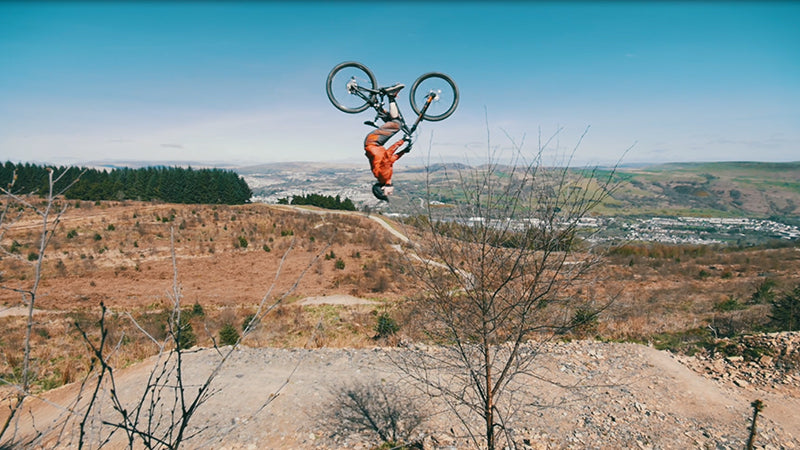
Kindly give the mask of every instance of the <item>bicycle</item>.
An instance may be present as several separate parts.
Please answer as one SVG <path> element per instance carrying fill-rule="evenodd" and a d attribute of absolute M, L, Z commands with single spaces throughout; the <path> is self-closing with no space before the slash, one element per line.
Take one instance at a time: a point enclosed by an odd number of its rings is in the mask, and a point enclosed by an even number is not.
<path fill-rule="evenodd" d="M 459 97 L 457 86 L 449 76 L 442 73 L 432 72 L 421 75 L 413 84 L 409 92 L 411 108 L 417 116 L 412 126 L 408 127 L 396 103 L 397 93 L 405 86 L 400 83 L 387 87 L 379 87 L 374 75 L 366 66 L 357 62 L 352 61 L 341 63 L 334 67 L 328 75 L 326 83 L 326 91 L 329 99 L 336 108 L 346 113 L 356 114 L 373 107 L 377 114 L 375 120 L 363 122 L 375 127 L 378 120 L 391 121 L 389 113 L 394 107 L 402 130 L 409 139 L 422 120 L 440 121 L 451 116 L 458 105 Z M 387 98 L 389 103 L 389 111 L 384 108 Z"/>

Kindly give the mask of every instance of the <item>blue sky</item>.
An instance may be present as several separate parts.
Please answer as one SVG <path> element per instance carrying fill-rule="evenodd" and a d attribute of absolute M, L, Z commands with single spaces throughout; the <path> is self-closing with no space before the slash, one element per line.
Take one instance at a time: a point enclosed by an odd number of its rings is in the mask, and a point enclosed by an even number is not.
<path fill-rule="evenodd" d="M 630 146 L 623 163 L 715 160 L 800 161 L 800 2 L 481 2 L 238 2 L 0 2 L 0 160 L 79 164 L 106 160 L 197 161 L 219 164 L 245 164 L 284 161 L 364 161 L 362 143 L 371 114 L 348 115 L 333 108 L 324 93 L 324 81 L 330 69 L 339 62 L 356 59 L 370 67 L 382 85 L 401 81 L 409 87 L 417 76 L 430 71 L 446 72 L 457 81 L 462 98 L 456 114 L 441 122 L 423 122 L 412 156 L 479 162 L 491 151 L 506 155 L 512 139 L 530 152 L 554 134 L 546 155 L 570 153 L 587 127 L 589 131 L 574 154 L 577 164 L 602 164 L 617 161 Z M 406 93 L 400 106 L 410 116 Z"/>

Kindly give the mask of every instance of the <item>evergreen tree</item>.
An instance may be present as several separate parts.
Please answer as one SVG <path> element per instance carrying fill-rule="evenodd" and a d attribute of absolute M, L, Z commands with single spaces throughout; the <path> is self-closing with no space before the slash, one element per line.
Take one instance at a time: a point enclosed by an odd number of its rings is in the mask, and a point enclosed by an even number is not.
<path fill-rule="evenodd" d="M 800 331 L 800 283 L 792 290 L 779 298 L 771 300 L 772 308 L 770 318 L 774 326 L 781 331 Z"/>
<path fill-rule="evenodd" d="M 316 206 L 327 209 L 338 210 L 345 210 L 354 211 L 356 210 L 355 206 L 348 197 L 343 202 L 339 195 L 335 197 L 318 194 L 307 194 L 302 196 L 298 195 L 293 196 L 290 204 L 299 205 L 309 205 Z M 280 199 L 278 203 L 287 203 L 286 199 Z"/>
<path fill-rule="evenodd" d="M 78 182 L 65 193 L 67 199 L 98 200 L 124 200 L 128 199 L 148 201 L 157 200 L 174 203 L 242 204 L 248 202 L 252 196 L 252 191 L 241 176 L 231 171 L 216 169 L 199 169 L 172 167 L 150 167 L 138 169 L 127 168 L 108 170 L 89 169 L 74 167 L 51 167 L 7 162 L 0 166 L 0 183 L 7 187 L 16 173 L 17 179 L 14 186 L 14 193 L 44 195 L 48 188 L 48 168 L 60 173 L 67 172 L 58 183 L 71 183 L 83 172 Z M 63 186 L 56 184 L 56 189 Z"/>

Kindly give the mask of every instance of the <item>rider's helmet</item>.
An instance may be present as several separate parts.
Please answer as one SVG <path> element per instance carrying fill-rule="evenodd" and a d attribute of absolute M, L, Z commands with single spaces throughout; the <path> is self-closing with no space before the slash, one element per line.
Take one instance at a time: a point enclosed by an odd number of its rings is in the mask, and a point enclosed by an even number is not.
<path fill-rule="evenodd" d="M 391 195 L 393 188 L 391 185 L 384 185 L 380 183 L 375 183 L 372 187 L 372 192 L 374 196 L 380 200 L 389 201 L 388 195 Z M 388 194 L 386 191 L 387 187 L 389 190 Z"/>

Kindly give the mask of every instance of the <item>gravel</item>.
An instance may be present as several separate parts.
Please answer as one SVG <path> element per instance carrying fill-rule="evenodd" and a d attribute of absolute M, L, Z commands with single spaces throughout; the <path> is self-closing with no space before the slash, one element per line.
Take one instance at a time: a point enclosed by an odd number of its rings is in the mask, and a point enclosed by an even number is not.
<path fill-rule="evenodd" d="M 507 424 L 507 429 L 520 449 L 576 448 L 630 448 L 653 449 L 691 448 L 744 449 L 748 436 L 754 398 L 764 399 L 766 406 L 758 421 L 757 449 L 799 449 L 800 399 L 791 393 L 762 390 L 753 383 L 739 385 L 708 377 L 688 367 L 685 358 L 642 345 L 580 341 L 547 344 L 536 365 L 536 375 L 561 385 L 531 378 L 516 386 L 515 398 L 519 404 L 546 404 L 522 408 Z M 201 408 L 190 424 L 199 434 L 186 442 L 186 448 L 253 449 L 369 449 L 381 444 L 373 434 L 344 432 L 333 416 L 338 404 L 333 391 L 354 381 L 381 380 L 390 384 L 403 377 L 389 361 L 391 357 L 410 350 L 402 348 L 344 349 L 300 349 L 240 348 L 233 352 L 212 385 L 217 392 Z M 459 421 L 439 402 L 424 407 L 432 414 L 411 436 L 426 449 L 450 449 L 473 448 Z M 186 355 L 185 362 L 189 394 L 213 370 L 220 358 L 215 349 L 201 349 Z M 154 363 L 145 361 L 118 374 L 118 389 L 123 400 L 137 397 Z M 33 404 L 39 430 L 58 424 L 46 403 Z M 47 395 L 53 403 L 74 396 L 74 386 L 66 386 Z M 60 445 L 65 448 L 75 446 L 76 432 L 61 434 Z M 33 425 L 26 419 L 20 423 L 22 434 Z M 471 426 L 480 426 L 478 417 L 468 422 Z M 578 386 L 567 389 L 563 384 Z"/>

